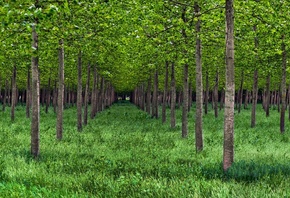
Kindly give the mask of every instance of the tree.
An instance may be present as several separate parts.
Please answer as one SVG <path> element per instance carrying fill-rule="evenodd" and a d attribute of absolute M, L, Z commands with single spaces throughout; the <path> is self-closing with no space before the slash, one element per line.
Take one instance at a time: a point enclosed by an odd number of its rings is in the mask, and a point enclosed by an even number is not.
<path fill-rule="evenodd" d="M 33 51 L 32 58 L 32 67 L 31 65 L 32 73 L 32 109 L 31 130 L 31 153 L 34 158 L 38 158 L 40 152 L 39 145 L 39 141 L 40 137 L 39 130 L 40 114 L 39 87 L 39 72 L 38 59 L 39 61 L 38 52 L 38 35 L 36 29 L 38 22 L 38 18 L 35 18 L 32 27 L 32 47 Z M 35 7 L 38 8 L 39 4 L 38 0 L 36 0 L 35 3 Z"/>
<path fill-rule="evenodd" d="M 202 124 L 203 95 L 202 73 L 201 52 L 201 42 L 199 32 L 200 34 L 200 31 L 201 21 L 199 17 L 197 20 L 195 30 L 196 28 L 196 51 L 195 55 L 196 67 L 196 112 L 195 129 L 196 149 L 196 151 L 200 151 L 203 150 L 203 143 Z M 200 12 L 200 8 L 196 1 L 194 6 L 195 14 L 197 16 L 198 16 Z"/>
<path fill-rule="evenodd" d="M 77 128 L 79 132 L 82 131 L 82 53 L 80 49 L 78 56 L 78 80 L 77 97 Z"/>
<path fill-rule="evenodd" d="M 234 97 L 235 92 L 234 73 L 234 0 L 226 0 L 226 5 L 225 9 L 226 15 L 226 82 L 225 101 L 224 124 L 224 129 L 223 160 L 223 170 L 226 171 L 230 168 L 234 160 Z"/>
<path fill-rule="evenodd" d="M 56 138 L 59 140 L 61 140 L 63 135 L 62 136 L 63 130 L 63 112 L 64 94 L 64 43 L 63 39 L 60 39 L 59 42 L 59 77 L 58 88 L 58 92 L 57 111 L 57 115 L 56 134 Z"/>

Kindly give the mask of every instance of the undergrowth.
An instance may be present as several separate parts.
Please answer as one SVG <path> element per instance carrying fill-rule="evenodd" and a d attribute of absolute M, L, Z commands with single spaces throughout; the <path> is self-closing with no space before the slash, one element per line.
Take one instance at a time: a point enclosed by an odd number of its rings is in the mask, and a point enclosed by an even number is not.
<path fill-rule="evenodd" d="M 177 108 L 177 125 L 175 129 L 169 129 L 169 108 L 167 114 L 168 118 L 166 123 L 162 124 L 160 119 L 152 118 L 129 103 L 117 103 L 105 111 L 100 113 L 84 127 L 83 132 L 76 132 L 76 108 L 66 109 L 64 113 L 64 137 L 62 141 L 57 141 L 55 137 L 56 116 L 50 108 L 48 115 L 41 111 L 40 135 L 41 141 L 40 146 L 41 154 L 39 160 L 33 160 L 30 155 L 30 120 L 25 117 L 25 107 L 19 105 L 16 109 L 16 121 L 10 122 L 9 107 L 5 112 L 1 112 L 0 129 L 0 197 L 187 197 L 290 197 L 290 146 L 290 136 L 287 130 L 283 135 L 279 133 L 279 114 L 275 111 L 271 111 L 271 116 L 266 118 L 260 106 L 258 106 L 257 117 L 257 125 L 254 129 L 250 127 L 250 110 L 244 110 L 239 114 L 235 113 L 235 163 L 225 175 L 222 170 L 223 118 L 222 110 L 218 118 L 214 118 L 213 110 L 204 116 L 203 130 L 204 136 L 204 150 L 199 153 L 195 153 L 194 138 L 194 108 L 190 111 L 189 120 L 189 136 L 186 140 L 181 138 L 181 111 Z M 287 123 L 286 129 L 290 129 Z"/>

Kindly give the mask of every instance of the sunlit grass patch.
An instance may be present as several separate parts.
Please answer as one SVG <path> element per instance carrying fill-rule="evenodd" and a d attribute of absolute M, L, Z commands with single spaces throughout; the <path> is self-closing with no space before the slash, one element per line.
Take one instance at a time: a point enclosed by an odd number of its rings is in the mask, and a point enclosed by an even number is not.
<path fill-rule="evenodd" d="M 289 196 L 290 182 L 289 176 L 290 168 L 289 160 L 290 156 L 289 144 L 290 136 L 288 132 L 282 135 L 279 132 L 279 114 L 275 111 L 271 111 L 271 117 L 266 119 L 262 108 L 258 107 L 256 128 L 250 128 L 250 110 L 243 110 L 239 115 L 236 111 L 235 124 L 235 163 L 225 175 L 222 170 L 223 116 L 223 111 L 221 111 L 217 119 L 211 110 L 208 115 L 204 115 L 203 127 L 204 139 L 204 150 L 199 153 L 195 153 L 194 126 L 194 108 L 190 111 L 189 120 L 189 137 L 185 139 L 181 138 L 181 110 L 177 108 L 177 125 L 176 129 L 170 129 L 169 118 L 166 123 L 162 124 L 160 119 L 155 119 L 128 103 L 118 103 L 100 113 L 84 127 L 83 132 L 78 132 L 76 128 L 76 108 L 64 110 L 64 135 L 62 141 L 56 140 L 55 131 L 56 117 L 51 108 L 46 115 L 42 110 L 41 115 L 40 133 L 41 139 L 40 144 L 41 154 L 38 160 L 33 160 L 30 155 L 30 119 L 25 118 L 25 107 L 17 106 L 16 119 L 14 123 L 10 122 L 9 107 L 2 115 L 0 126 L 0 140 L 1 144 L 0 157 L 0 197 L 73 197 L 284 197 Z M 288 121 L 285 128 L 289 128 Z"/>

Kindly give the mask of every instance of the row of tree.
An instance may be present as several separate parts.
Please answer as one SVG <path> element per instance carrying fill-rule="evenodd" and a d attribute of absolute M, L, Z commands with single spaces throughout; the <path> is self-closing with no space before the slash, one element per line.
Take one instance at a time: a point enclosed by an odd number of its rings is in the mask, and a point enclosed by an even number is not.
<path fill-rule="evenodd" d="M 192 94 L 196 103 L 196 150 L 201 151 L 203 147 L 202 136 L 202 125 L 203 101 L 205 105 L 205 113 L 208 109 L 208 99 L 210 94 L 216 110 L 219 94 L 227 109 L 225 123 L 225 134 L 233 140 L 233 114 L 234 92 L 238 92 L 237 103 L 241 106 L 241 97 L 246 90 L 252 97 L 252 126 L 255 126 L 255 113 L 258 90 L 262 90 L 264 98 L 269 98 L 270 93 L 281 93 L 281 133 L 284 129 L 284 118 L 286 106 L 286 54 L 288 43 L 287 21 L 289 17 L 289 3 L 285 1 L 263 1 L 255 0 L 235 2 L 235 29 L 233 25 L 233 1 L 195 1 L 179 0 L 119 1 L 115 0 L 71 1 L 66 0 L 58 1 L 21 0 L 16 2 L 1 2 L 0 14 L 1 20 L 1 59 L 0 86 L 7 91 L 3 91 L 3 103 L 10 101 L 13 108 L 16 103 L 16 98 L 20 98 L 27 103 L 27 113 L 32 107 L 32 153 L 36 158 L 39 153 L 39 110 L 40 102 L 54 105 L 58 117 L 57 130 L 57 138 L 62 139 L 62 114 L 64 101 L 70 101 L 64 104 L 77 102 L 78 110 L 78 130 L 82 129 L 81 107 L 91 98 L 91 106 L 98 104 L 97 100 L 105 102 L 104 94 L 113 95 L 113 89 L 120 93 L 129 92 L 137 88 L 133 95 L 148 92 L 143 98 L 148 102 L 152 88 L 152 104 L 146 103 L 146 109 L 153 107 L 152 115 L 158 117 L 157 105 L 158 90 L 163 92 L 163 101 L 171 90 L 170 99 L 176 98 L 176 92 L 183 108 L 182 136 L 187 137 L 188 112 L 192 102 Z M 233 27 L 235 31 L 235 75 L 233 68 Z M 224 168 L 228 168 L 231 161 L 227 158 Z M 225 154 L 233 146 L 226 147 Z M 12 91 L 11 100 L 7 100 L 9 96 Z M 87 96 L 91 91 L 91 97 Z M 170 126 L 174 126 L 173 120 Z M 234 83 L 240 85 L 235 87 Z"/>

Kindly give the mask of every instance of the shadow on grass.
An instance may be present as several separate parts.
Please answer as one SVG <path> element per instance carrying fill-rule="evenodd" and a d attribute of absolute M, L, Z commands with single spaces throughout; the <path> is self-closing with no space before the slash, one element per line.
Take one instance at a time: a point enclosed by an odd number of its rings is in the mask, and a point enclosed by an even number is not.
<path fill-rule="evenodd" d="M 215 164 L 211 167 L 202 167 L 201 170 L 202 175 L 207 179 L 220 179 L 226 181 L 230 180 L 234 180 L 238 182 L 254 182 L 258 181 L 264 177 L 273 177 L 277 176 L 288 177 L 290 176 L 290 163 L 284 164 L 276 163 L 278 164 L 268 164 L 259 162 L 251 161 L 246 161 L 242 160 L 242 161 L 235 162 L 229 170 L 225 173 L 223 172 L 221 164 Z"/>

